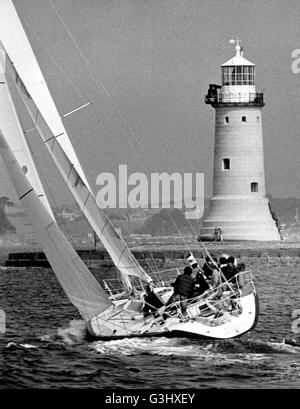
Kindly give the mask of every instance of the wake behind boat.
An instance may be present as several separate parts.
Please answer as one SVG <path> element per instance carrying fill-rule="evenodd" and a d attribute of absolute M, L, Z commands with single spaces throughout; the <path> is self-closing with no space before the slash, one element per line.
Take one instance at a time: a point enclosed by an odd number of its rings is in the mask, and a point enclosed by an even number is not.
<path fill-rule="evenodd" d="M 4 43 L 1 47 L 1 106 L 6 108 L 0 114 L 2 132 L 0 136 L 0 150 L 3 160 L 20 200 L 33 227 L 38 240 L 59 282 L 69 299 L 76 307 L 85 321 L 88 333 L 93 337 L 104 339 L 144 336 L 171 336 L 200 337 L 216 339 L 226 339 L 241 336 L 255 327 L 258 316 L 258 301 L 251 273 L 246 271 L 240 271 L 231 278 L 225 277 L 220 267 L 214 261 L 202 243 L 203 249 L 214 266 L 215 274 L 219 276 L 219 285 L 209 285 L 207 290 L 202 294 L 176 298 L 176 281 L 173 287 L 154 283 L 151 277 L 139 264 L 102 209 L 98 208 L 96 200 L 88 185 L 82 169 L 67 134 L 64 130 L 59 135 L 41 109 L 41 94 L 44 105 L 54 106 L 52 98 L 39 71 L 38 66 L 18 17 L 10 0 L 4 0 L 1 11 L 10 21 L 2 30 L 1 38 Z M 21 98 L 39 136 L 46 147 L 49 155 L 82 212 L 110 255 L 120 275 L 123 287 L 122 291 L 117 296 L 111 297 L 100 285 L 68 241 L 60 229 L 53 215 L 30 151 L 26 133 L 22 130 L 9 88 L 10 83 Z M 30 66 L 35 68 L 35 74 L 40 80 L 33 84 L 21 70 L 17 69 L 19 56 L 14 45 L 15 41 L 30 60 Z M 58 114 L 54 112 L 58 122 L 62 122 Z M 139 283 L 139 287 L 133 283 L 136 279 Z M 205 275 L 200 268 L 198 273 Z"/>

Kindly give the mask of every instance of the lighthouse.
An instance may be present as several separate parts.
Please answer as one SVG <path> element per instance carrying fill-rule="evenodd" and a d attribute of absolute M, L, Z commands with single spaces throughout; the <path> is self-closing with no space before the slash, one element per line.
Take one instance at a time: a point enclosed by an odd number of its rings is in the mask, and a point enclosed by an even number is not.
<path fill-rule="evenodd" d="M 262 109 L 264 105 L 263 93 L 256 92 L 255 81 L 255 65 L 251 62 L 244 58 L 240 42 L 236 39 L 235 44 L 236 55 L 221 66 L 222 76 L 222 85 L 210 84 L 204 103 L 211 105 L 215 110 L 215 135 L 214 156 L 213 195 L 210 201 L 209 211 L 202 224 L 200 235 L 201 240 L 215 240 L 217 228 L 222 230 L 222 239 L 233 241 L 276 241 L 280 239 L 279 223 L 275 214 L 271 209 L 266 193 L 265 184 L 262 120 Z"/>

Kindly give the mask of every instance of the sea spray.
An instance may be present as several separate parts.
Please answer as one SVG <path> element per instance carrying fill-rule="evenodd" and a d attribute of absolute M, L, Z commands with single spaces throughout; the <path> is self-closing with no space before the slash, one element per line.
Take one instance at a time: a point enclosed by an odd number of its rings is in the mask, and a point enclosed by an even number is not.
<path fill-rule="evenodd" d="M 65 328 L 59 328 L 57 332 L 58 336 L 62 338 L 65 344 L 72 345 L 78 344 L 84 342 L 86 334 L 86 325 L 84 321 L 82 320 L 71 320 L 69 324 L 69 327 Z"/>

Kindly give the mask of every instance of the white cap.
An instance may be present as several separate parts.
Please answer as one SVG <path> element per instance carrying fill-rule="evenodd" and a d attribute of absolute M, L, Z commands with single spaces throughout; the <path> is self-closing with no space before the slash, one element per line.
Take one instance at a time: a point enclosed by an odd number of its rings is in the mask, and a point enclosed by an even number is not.
<path fill-rule="evenodd" d="M 193 268 L 198 267 L 198 263 L 191 252 L 187 255 L 186 260 L 189 261 L 190 266 Z"/>

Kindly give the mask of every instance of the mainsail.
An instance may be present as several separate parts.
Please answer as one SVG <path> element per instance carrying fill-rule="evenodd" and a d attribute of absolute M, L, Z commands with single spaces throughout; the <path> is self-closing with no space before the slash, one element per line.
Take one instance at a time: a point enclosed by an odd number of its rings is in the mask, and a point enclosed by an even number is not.
<path fill-rule="evenodd" d="M 112 304 L 105 292 L 72 247 L 60 230 L 56 222 L 39 199 L 36 193 L 19 166 L 1 131 L 0 132 L 0 152 L 9 174 L 25 210 L 34 229 L 38 240 L 41 244 L 49 262 L 59 282 L 70 300 L 79 311 L 83 318 L 87 321 L 108 309 Z"/>
<path fill-rule="evenodd" d="M 87 187 L 68 157 L 63 150 L 58 142 L 58 138 L 53 134 L 22 81 L 8 56 L 7 57 L 6 69 L 10 76 L 12 81 L 20 95 L 40 135 L 57 167 L 79 206 L 111 257 L 115 265 L 121 273 L 121 278 L 127 289 L 132 289 L 128 276 L 134 276 L 148 282 L 152 281 L 151 277 L 147 274 L 134 257 L 125 243 L 115 229 L 103 210 L 98 208 L 95 198 Z"/>
<path fill-rule="evenodd" d="M 13 0 L 0 0 L 0 14 L 1 18 L 0 29 L 0 39 L 5 49 L 27 89 L 30 89 L 31 95 L 54 135 L 59 136 L 59 142 L 65 152 L 73 165 L 78 172 L 88 188 L 90 188 L 83 170 L 80 164 L 69 137 L 60 117 L 45 81 L 37 61 L 12 1 Z M 10 134 L 4 134 L 8 137 Z"/>
<path fill-rule="evenodd" d="M 0 48 L 0 121 L 2 129 L 6 136 L 10 148 L 13 152 L 21 168 L 26 171 L 26 175 L 31 184 L 35 187 L 37 194 L 47 208 L 50 213 L 52 213 L 51 208 L 46 196 L 41 182 L 36 169 L 22 129 L 10 92 L 5 76 L 5 52 Z"/>

